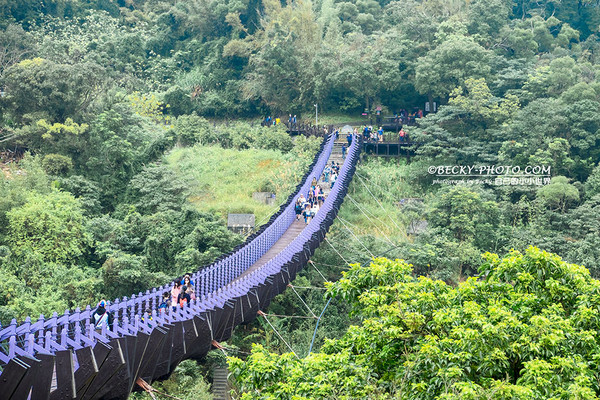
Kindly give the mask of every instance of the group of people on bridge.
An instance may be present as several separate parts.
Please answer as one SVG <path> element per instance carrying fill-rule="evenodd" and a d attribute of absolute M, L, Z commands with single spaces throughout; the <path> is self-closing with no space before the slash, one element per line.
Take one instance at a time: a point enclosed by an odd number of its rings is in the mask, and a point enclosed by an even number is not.
<path fill-rule="evenodd" d="M 170 292 L 164 292 L 162 295 L 162 301 L 158 307 L 158 312 L 165 313 L 170 306 L 174 312 L 179 307 L 187 307 L 196 298 L 194 282 L 191 278 L 191 273 L 186 273 L 181 281 L 175 281 Z M 110 331 L 114 318 L 112 313 L 106 309 L 107 304 L 106 300 L 101 300 L 98 304 L 96 309 L 93 311 L 92 316 L 95 328 L 100 331 L 105 324 Z M 142 321 L 146 318 L 151 318 L 152 313 L 152 309 L 146 309 Z"/>
<path fill-rule="evenodd" d="M 325 166 L 319 181 L 314 177 L 312 183 L 306 198 L 302 193 L 295 203 L 295 211 L 297 220 L 304 219 L 305 224 L 309 223 L 319 210 L 325 200 L 325 195 L 323 187 L 333 188 L 339 174 L 340 164 L 333 160 Z M 162 295 L 162 301 L 158 307 L 158 313 L 165 313 L 170 308 L 175 312 L 179 306 L 182 308 L 188 306 L 196 298 L 194 282 L 191 278 L 191 273 L 184 274 L 183 279 L 175 281 L 170 291 L 165 291 Z M 112 329 L 113 315 L 107 308 L 107 304 L 106 300 L 101 300 L 92 314 L 93 321 L 96 329 L 101 331 L 105 324 L 108 329 Z M 143 323 L 146 318 L 151 319 L 152 310 L 146 308 L 142 321 Z M 351 144 L 353 134 L 351 132 L 348 137 L 348 148 Z M 342 151 L 343 158 L 345 158 L 346 148 L 344 145 Z M 339 130 L 335 129 L 333 134 L 339 137 Z"/>
<path fill-rule="evenodd" d="M 383 127 L 380 126 L 378 130 L 374 130 L 373 126 L 369 125 L 368 127 L 366 124 L 362 130 L 363 141 L 369 143 L 383 143 L 385 140 Z M 399 143 L 408 143 L 408 136 L 405 130 L 400 125 L 397 138 Z M 351 145 L 353 136 L 358 136 L 358 128 L 354 128 L 353 133 L 348 133 L 346 138 L 349 146 Z M 342 148 L 343 156 L 345 156 L 345 148 Z"/>
<path fill-rule="evenodd" d="M 402 125 L 406 124 L 411 125 L 415 124 L 417 118 L 423 118 L 424 114 L 423 110 L 415 107 L 410 113 L 404 109 L 399 110 L 399 111 L 394 113 L 394 118 L 393 122 Z"/>
<path fill-rule="evenodd" d="M 196 297 L 195 293 L 194 282 L 189 273 L 184 275 L 183 280 L 174 282 L 171 292 L 164 292 L 162 301 L 158 308 L 162 312 L 166 311 L 168 307 L 172 307 L 173 311 L 176 311 L 177 306 L 182 307 L 188 306 Z"/>
<path fill-rule="evenodd" d="M 325 200 L 325 193 L 323 188 L 323 184 L 330 184 L 331 189 L 338 177 L 340 165 L 333 160 L 327 164 L 320 179 L 321 185 L 318 180 L 314 176 L 307 197 L 302 194 L 300 195 L 295 204 L 295 209 L 296 219 L 299 220 L 304 219 L 305 224 L 308 224 L 317 213 Z"/>

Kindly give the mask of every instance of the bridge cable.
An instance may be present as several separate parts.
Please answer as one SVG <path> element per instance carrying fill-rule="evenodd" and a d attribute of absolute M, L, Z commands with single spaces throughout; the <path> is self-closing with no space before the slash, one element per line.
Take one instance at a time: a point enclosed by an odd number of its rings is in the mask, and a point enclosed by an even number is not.
<path fill-rule="evenodd" d="M 319 263 L 315 263 L 323 266 L 325 266 L 339 268 L 347 268 L 347 266 L 341 266 L 337 265 L 327 264 L 321 262 L 317 262 Z M 298 287 L 297 285 L 296 287 Z M 313 262 L 314 264 L 314 261 Z"/>
<path fill-rule="evenodd" d="M 345 223 L 346 223 L 352 227 L 356 230 L 360 230 L 358 226 L 357 225 L 352 223 L 347 220 L 344 219 Z M 378 239 L 385 243 L 385 240 L 382 238 L 378 236 L 373 235 L 374 238 L 377 239 Z M 395 245 L 394 243 L 388 240 L 391 245 Z M 340 218 L 339 216 L 336 218 Z"/>
<path fill-rule="evenodd" d="M 385 227 L 386 225 L 387 224 L 365 207 L 361 207 L 359 203 L 353 198 L 347 194 L 346 197 L 348 197 L 355 205 L 379 231 L 389 242 L 393 244 L 393 243 L 385 233 L 385 231 L 378 226 L 369 216 L 369 215 L 379 222 L 380 223 Z"/>
<path fill-rule="evenodd" d="M 338 244 L 338 245 L 344 248 L 350 254 L 355 258 L 360 257 L 362 258 L 364 256 L 364 252 L 360 252 L 362 251 L 360 249 L 351 247 L 344 242 L 343 241 L 339 243 Z M 349 238 L 349 234 L 347 238 L 348 240 Z M 356 253 L 357 254 L 352 254 L 352 253 Z M 352 242 L 347 241 L 350 243 Z"/>
<path fill-rule="evenodd" d="M 342 259 L 347 265 L 351 265 L 350 264 L 337 250 L 331 243 L 325 235 L 325 239 L 327 242 L 331 247 Z"/>
<path fill-rule="evenodd" d="M 308 319 L 317 319 L 316 314 L 313 318 L 313 316 L 301 316 L 287 315 L 275 314 L 271 314 L 265 314 L 265 315 L 274 317 L 285 318 L 289 318 Z"/>
<path fill-rule="evenodd" d="M 327 280 L 324 276 L 316 266 L 312 260 L 307 261 L 312 265 L 319 274 L 323 279 L 324 281 L 328 281 Z"/>
<path fill-rule="evenodd" d="M 314 318 L 317 318 L 313 311 L 312 310 L 302 298 L 291 284 L 286 285 L 291 288 L 296 295 Z"/>
<path fill-rule="evenodd" d="M 298 286 L 294 285 L 295 288 L 303 289 L 307 289 L 322 290 L 327 290 L 327 288 L 321 287 L 312 287 Z"/>
<path fill-rule="evenodd" d="M 289 344 L 285 340 L 277 330 L 271 323 L 268 319 L 265 313 L 259 310 L 257 313 L 263 317 L 271 327 L 277 335 L 290 350 L 296 357 L 296 358 L 300 359 L 296 353 Z"/>
<path fill-rule="evenodd" d="M 333 297 L 330 297 L 317 320 L 317 321 L 313 335 L 309 349 L 307 356 L 310 355 L 311 352 L 313 347 L 319 323 L 324 313 L 331 301 L 332 301 Z"/>
<path fill-rule="evenodd" d="M 369 193 L 375 200 L 382 209 L 383 210 L 385 214 L 396 227 L 400 230 L 402 229 L 398 226 L 398 225 L 391 217 L 388 212 L 377 198 L 371 191 L 364 181 L 362 176 L 360 174 L 356 173 L 355 174 L 359 179 L 363 185 L 367 190 Z M 374 185 L 383 190 L 381 186 L 374 183 L 373 182 Z"/>
<path fill-rule="evenodd" d="M 238 349 L 226 347 L 223 347 L 223 350 L 227 351 L 231 351 L 247 355 L 252 355 L 252 353 L 246 352 Z"/>
<path fill-rule="evenodd" d="M 346 194 L 346 198 L 347 196 L 356 206 L 379 231 L 387 240 L 390 244 L 394 244 L 390 239 L 385 233 L 384 231 L 377 226 L 365 212 L 357 202 L 348 194 Z M 372 216 L 384 226 L 386 224 L 377 217 L 371 213 Z"/>
<path fill-rule="evenodd" d="M 311 353 L 314 343 L 318 327 L 324 313 L 333 298 L 334 297 L 330 297 L 328 301 L 317 320 L 317 321 L 309 349 L 307 356 Z M 375 258 L 381 257 L 393 250 L 401 246 L 397 245 L 393 247 L 389 249 L 388 249 L 382 253 L 378 254 Z"/>
<path fill-rule="evenodd" d="M 211 342 L 212 346 L 213 346 L 217 349 L 223 351 L 223 352 L 227 357 L 227 353 L 226 355 L 225 351 L 232 351 L 248 355 L 250 355 L 253 353 L 250 353 L 237 349 L 223 346 L 222 344 L 213 339 Z"/>
<path fill-rule="evenodd" d="M 344 225 L 346 223 L 352 227 L 356 230 L 359 230 L 358 226 L 354 224 L 353 224 L 347 220 L 343 219 L 341 219 L 342 218 L 338 216 L 337 218 L 341 220 L 341 221 Z M 373 237 L 377 239 L 378 239 L 385 243 L 385 241 L 383 238 L 376 236 Z M 393 246 L 396 245 L 392 242 L 388 240 L 391 245 Z M 369 253 L 371 253 L 370 250 Z M 362 242 L 361 243 L 362 245 Z M 364 245 L 363 246 L 364 248 Z"/>
<path fill-rule="evenodd" d="M 183 400 L 183 399 L 173 396 L 167 394 L 159 391 L 146 382 L 141 378 L 136 379 L 136 384 L 141 387 L 144 391 L 146 391 L 153 400 L 156 400 L 154 393 L 174 399 L 179 400 Z"/>
<path fill-rule="evenodd" d="M 355 240 L 359 242 L 364 249 L 373 257 L 374 257 L 374 255 L 358 238 L 348 227 L 344 221 L 344 219 L 339 216 L 337 218 L 344 226 L 349 233 L 353 236 Z"/>
<path fill-rule="evenodd" d="M 402 230 L 398 225 L 391 217 L 379 201 L 373 194 L 365 183 L 362 178 L 359 174 L 355 173 L 355 174 L 359 179 L 363 185 L 371 195 L 376 201 L 393 224 L 397 227 L 399 231 L 403 231 Z"/>

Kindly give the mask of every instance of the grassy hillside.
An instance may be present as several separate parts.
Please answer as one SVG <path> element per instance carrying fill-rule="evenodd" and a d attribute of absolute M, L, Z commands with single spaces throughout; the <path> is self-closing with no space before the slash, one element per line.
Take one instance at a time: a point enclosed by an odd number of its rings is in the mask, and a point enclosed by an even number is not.
<path fill-rule="evenodd" d="M 251 149 L 245 150 L 225 149 L 215 146 L 198 146 L 174 149 L 166 158 L 168 165 L 175 171 L 177 175 L 189 184 L 191 191 L 189 199 L 199 211 L 219 214 L 226 217 L 228 213 L 255 213 L 256 222 L 264 221 L 278 209 L 280 203 L 286 199 L 301 178 L 309 160 L 300 160 L 273 150 Z M 276 205 L 270 206 L 252 200 L 252 193 L 261 191 L 276 192 Z"/>

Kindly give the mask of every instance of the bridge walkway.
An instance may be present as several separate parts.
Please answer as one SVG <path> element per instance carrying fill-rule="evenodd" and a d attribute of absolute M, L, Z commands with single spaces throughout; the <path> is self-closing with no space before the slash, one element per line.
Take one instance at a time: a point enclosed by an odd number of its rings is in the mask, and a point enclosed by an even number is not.
<path fill-rule="evenodd" d="M 297 238 L 307 226 L 302 219 L 298 220 L 295 220 L 277 242 L 261 257 L 235 280 L 239 280 L 245 277 L 261 267 L 274 258 Z M 339 139 L 335 142 L 333 150 L 328 160 L 328 165 L 333 160 L 338 164 L 342 165 L 344 160 L 342 159 L 341 146 L 341 142 Z M 319 177 L 318 183 L 323 189 L 324 194 L 327 197 L 331 189 L 331 185 L 329 182 L 325 182 Z M 305 197 L 308 194 L 304 193 Z"/>
<path fill-rule="evenodd" d="M 167 377 L 184 358 L 200 359 L 221 342 L 229 339 L 235 327 L 253 320 L 260 310 L 266 310 L 273 298 L 282 292 L 304 266 L 321 243 L 337 215 L 357 165 L 361 149 L 358 141 L 353 142 L 343 166 L 341 160 L 341 146 L 330 137 L 325 139 L 311 166 L 311 172 L 305 174 L 297 189 L 263 227 L 249 237 L 245 243 L 194 273 L 196 299 L 185 307 L 175 307 L 162 311 L 158 309 L 163 292 L 170 290 L 172 283 L 109 302 L 106 308 L 115 316 L 112 326 L 103 325 L 101 330 L 95 327 L 92 308 L 77 309 L 35 320 L 28 317 L 20 325 L 15 319 L 7 327 L 0 327 L 0 399 L 21 400 L 125 400 L 138 383 L 142 384 Z M 296 220 L 293 204 L 300 194 L 307 195 L 313 175 L 319 176 L 326 164 L 334 160 L 340 163 L 340 173 L 333 188 L 324 192 L 327 197 L 316 216 L 308 224 Z"/>

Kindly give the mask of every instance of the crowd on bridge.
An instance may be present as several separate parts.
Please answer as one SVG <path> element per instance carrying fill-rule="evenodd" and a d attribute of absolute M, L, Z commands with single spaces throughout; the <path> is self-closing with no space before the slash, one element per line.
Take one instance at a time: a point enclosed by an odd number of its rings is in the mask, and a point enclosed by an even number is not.
<path fill-rule="evenodd" d="M 295 203 L 295 211 L 297 220 L 304 219 L 305 224 L 309 223 L 319 210 L 325 200 L 325 193 L 323 188 L 325 185 L 332 188 L 336 181 L 339 173 L 340 165 L 333 160 L 327 164 L 319 181 L 314 176 L 306 198 L 302 193 Z M 162 301 L 158 306 L 158 311 L 162 313 L 167 311 L 170 307 L 174 312 L 179 307 L 183 308 L 189 305 L 196 298 L 194 282 L 191 278 L 191 273 L 186 273 L 181 281 L 177 280 L 174 282 L 170 292 L 167 291 L 162 294 Z M 107 304 L 106 300 L 101 300 L 92 314 L 93 321 L 96 330 L 101 331 L 105 324 L 107 329 L 112 329 L 113 314 L 106 309 Z M 141 320 L 143 324 L 145 319 L 151 319 L 152 309 L 146 309 Z"/>
<path fill-rule="evenodd" d="M 393 135 L 385 134 L 385 131 L 396 130 L 396 141 L 401 144 L 409 142 L 408 134 L 403 127 L 405 123 L 409 125 L 415 123 L 416 118 L 422 118 L 424 114 L 421 109 L 416 108 L 410 113 L 403 109 L 398 112 L 394 113 L 394 116 L 389 118 L 392 122 L 393 127 L 389 124 L 378 125 L 378 129 L 375 129 L 372 124 L 362 126 L 361 130 L 355 127 L 353 132 L 349 132 L 347 136 L 348 146 L 351 144 L 352 136 L 358 137 L 360 132 L 362 132 L 362 138 L 365 143 L 380 143 L 394 141 Z M 298 121 L 297 115 L 289 114 L 285 124 L 292 133 L 301 129 L 301 125 Z M 277 125 L 281 123 L 281 119 L 267 116 L 260 125 L 267 126 Z M 339 128 L 323 126 L 323 131 L 318 133 L 326 135 L 332 131 L 338 139 L 339 135 Z M 312 127 L 311 133 L 316 130 L 321 131 L 320 127 Z M 346 148 L 345 145 L 342 151 L 344 157 Z M 307 130 L 306 126 L 302 124 L 302 129 Z M 381 123 L 379 117 L 377 123 Z"/>
<path fill-rule="evenodd" d="M 324 202 L 326 197 L 324 187 L 331 189 L 334 185 L 339 174 L 340 168 L 340 164 L 333 160 L 326 165 L 319 180 L 314 176 L 310 188 L 306 197 L 302 193 L 295 203 L 295 212 L 297 220 L 304 219 L 304 223 L 308 224 L 315 216 Z M 184 275 L 183 279 L 175 281 L 170 291 L 165 291 L 162 295 L 162 300 L 158 307 L 158 313 L 164 313 L 170 308 L 175 312 L 179 306 L 181 308 L 188 306 L 196 297 L 194 283 L 189 272 Z M 96 309 L 92 313 L 93 322 L 96 330 L 101 332 L 104 325 L 108 330 L 112 329 L 113 319 L 112 313 L 106 309 L 107 304 L 106 300 L 101 300 L 98 304 Z M 146 309 L 141 320 L 142 323 L 148 323 L 152 318 L 152 309 Z M 339 131 L 335 131 L 336 137 L 339 137 Z M 345 146 L 343 152 L 345 157 Z"/>
<path fill-rule="evenodd" d="M 381 125 L 379 129 L 375 130 L 372 125 L 365 125 L 362 129 L 362 133 L 363 141 L 369 143 L 383 143 L 385 140 L 384 128 Z M 408 135 L 401 125 L 398 130 L 397 139 L 399 143 L 408 143 Z M 349 147 L 351 144 L 353 137 L 358 137 L 359 133 L 358 128 L 354 128 L 353 134 L 349 132 L 346 137 Z"/>
<path fill-rule="evenodd" d="M 189 305 L 196 298 L 194 282 L 191 278 L 191 273 L 184 274 L 183 279 L 175 281 L 170 292 L 167 291 L 162 294 L 162 301 L 158 306 L 158 312 L 167 312 L 168 308 L 172 308 L 173 311 L 176 311 L 178 306 L 183 308 Z M 102 299 L 98 304 L 96 309 L 92 313 L 93 322 L 96 330 L 101 331 L 105 324 L 108 330 L 112 329 L 113 317 L 112 313 L 106 309 L 107 301 Z M 152 309 L 146 309 L 142 318 L 142 323 L 146 318 L 151 319 Z"/>
<path fill-rule="evenodd" d="M 410 125 L 415 124 L 417 118 L 423 118 L 424 114 L 423 110 L 419 108 L 415 108 L 410 112 L 404 109 L 399 110 L 397 113 L 394 113 L 394 122 L 403 125 L 405 124 Z"/>
<path fill-rule="evenodd" d="M 296 219 L 299 220 L 304 219 L 304 223 L 307 224 L 314 218 L 325 200 L 325 192 L 323 186 L 333 188 L 339 172 L 340 165 L 333 160 L 327 164 L 319 181 L 314 176 L 307 197 L 302 194 L 300 195 L 295 204 L 295 209 Z"/>

